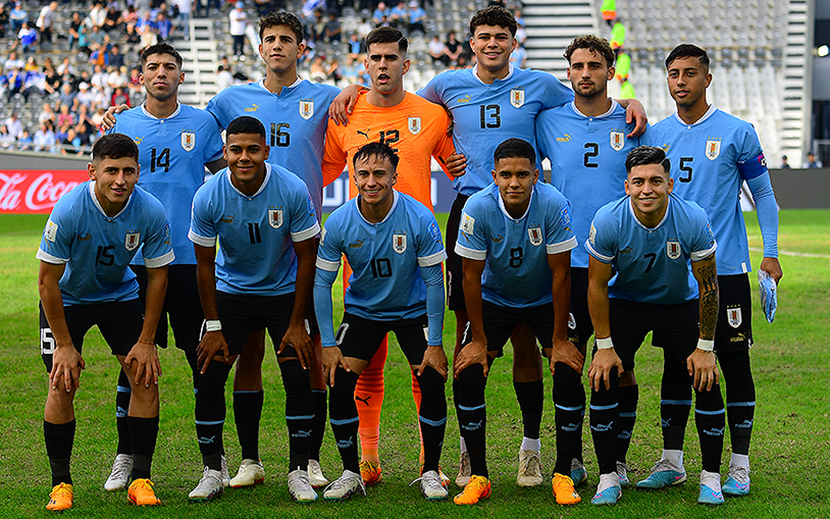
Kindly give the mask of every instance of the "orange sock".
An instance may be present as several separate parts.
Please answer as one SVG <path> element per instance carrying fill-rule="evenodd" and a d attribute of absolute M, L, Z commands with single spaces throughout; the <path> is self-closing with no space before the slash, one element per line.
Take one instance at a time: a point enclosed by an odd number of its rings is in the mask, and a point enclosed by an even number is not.
<path fill-rule="evenodd" d="M 378 350 L 361 374 L 356 384 L 355 395 L 359 418 L 359 430 L 361 445 L 362 458 L 378 456 L 380 414 L 384 396 L 384 381 L 383 372 L 388 350 L 388 338 L 384 338 Z"/>
<path fill-rule="evenodd" d="M 412 392 L 416 407 L 416 420 L 418 420 L 419 427 L 420 447 L 419 461 L 422 465 L 424 462 L 424 458 L 423 435 L 420 426 L 420 418 L 419 420 L 422 394 L 414 371 L 412 374 Z"/>

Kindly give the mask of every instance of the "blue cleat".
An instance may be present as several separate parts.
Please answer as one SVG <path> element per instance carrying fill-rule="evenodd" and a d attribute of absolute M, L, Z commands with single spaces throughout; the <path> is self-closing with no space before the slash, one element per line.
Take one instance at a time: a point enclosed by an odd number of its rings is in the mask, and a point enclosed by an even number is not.
<path fill-rule="evenodd" d="M 583 463 L 574 457 L 572 460 L 570 476 L 573 482 L 574 487 L 580 486 L 586 483 L 588 478 L 586 469 Z"/>
<path fill-rule="evenodd" d="M 605 505 L 615 505 L 620 498 L 622 493 L 617 474 L 613 473 L 600 475 L 600 481 L 595 496 L 591 499 L 592 504 L 600 506 Z"/>
<path fill-rule="evenodd" d="M 723 493 L 714 489 L 709 486 L 705 484 L 701 483 L 700 486 L 700 491 L 698 501 L 698 503 L 702 504 L 711 505 L 719 505 L 724 503 Z"/>
<path fill-rule="evenodd" d="M 631 481 L 628 475 L 629 466 L 623 462 L 617 461 L 616 464 L 616 472 L 619 478 L 621 488 L 631 487 Z"/>
<path fill-rule="evenodd" d="M 636 488 L 641 489 L 658 489 L 670 486 L 678 485 L 686 482 L 687 477 L 685 471 L 682 467 L 678 470 L 667 459 L 661 459 L 652 467 L 650 475 L 645 479 L 636 483 Z"/>
<path fill-rule="evenodd" d="M 750 490 L 750 486 L 749 469 L 735 465 L 730 465 L 730 467 L 727 479 L 722 489 L 722 494 L 735 497 L 745 496 L 749 494 Z"/>

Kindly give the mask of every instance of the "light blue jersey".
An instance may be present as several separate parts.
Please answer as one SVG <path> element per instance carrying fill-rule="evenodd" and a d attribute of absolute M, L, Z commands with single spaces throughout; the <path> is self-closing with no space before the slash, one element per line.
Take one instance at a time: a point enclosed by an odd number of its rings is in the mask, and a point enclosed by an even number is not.
<path fill-rule="evenodd" d="M 654 228 L 648 229 L 636 218 L 629 196 L 607 204 L 598 211 L 593 221 L 586 245 L 589 254 L 603 263 L 611 263 L 616 273 L 609 282 L 609 297 L 631 301 L 661 304 L 680 304 L 698 297 L 698 287 L 690 268 L 690 261 L 701 261 L 717 250 L 717 244 L 708 217 L 698 204 L 684 200 L 672 194 L 669 199 L 667 211 L 661 222 Z"/>
<path fill-rule="evenodd" d="M 234 119 L 242 115 L 255 117 L 263 123 L 268 134 L 266 141 L 270 148 L 269 163 L 281 166 L 295 173 L 305 182 L 313 201 L 319 223 L 322 213 L 322 193 L 323 189 L 322 164 L 328 109 L 332 101 L 341 92 L 336 87 L 314 83 L 298 78 L 294 84 L 284 87 L 280 94 L 270 92 L 264 85 L 264 81 L 226 88 L 210 100 L 206 108 L 224 129 Z"/>
<path fill-rule="evenodd" d="M 93 180 L 76 187 L 57 201 L 45 226 L 39 250 L 36 255 L 38 259 L 51 264 L 67 264 L 59 283 L 64 306 L 127 301 L 138 297 L 139 286 L 135 275 L 128 266 L 141 247 L 145 265 L 149 268 L 159 268 L 171 263 L 175 257 L 170 237 L 170 228 L 161 202 L 139 187 L 135 187 L 123 210 L 113 217 L 107 216 L 95 195 Z"/>
<path fill-rule="evenodd" d="M 383 222 L 369 223 L 360 212 L 358 205 L 360 198 L 356 197 L 331 213 L 327 220 L 316 263 L 318 269 L 336 273 L 339 269 L 341 258 L 344 253 L 353 271 L 344 297 L 345 311 L 360 317 L 384 321 L 416 318 L 427 312 L 427 288 L 419 268 L 440 265 L 446 258 L 442 237 L 434 216 L 430 210 L 410 196 L 395 191 L 393 205 Z"/>
<path fill-rule="evenodd" d="M 571 227 L 579 243 L 584 243 L 588 236 L 591 221 L 600 207 L 625 195 L 624 184 L 626 177 L 625 161 L 629 151 L 639 146 L 639 139 L 626 137 L 634 128 L 634 123 L 626 124 L 626 110 L 612 100 L 611 108 L 604 114 L 594 117 L 586 116 L 579 111 L 573 102 L 562 106 L 542 111 L 536 118 L 536 137 L 540 158 L 549 158 L 551 163 L 551 183 L 569 200 L 572 219 Z M 588 267 L 588 253 L 583 247 L 576 247 L 571 254 L 571 267 Z"/>
<path fill-rule="evenodd" d="M 745 223 L 740 206 L 739 195 L 742 183 L 768 173 L 761 145 L 751 124 L 710 106 L 709 111 L 694 124 L 688 125 L 675 114 L 653 125 L 642 140 L 664 149 L 671 162 L 671 173 L 674 180 L 674 195 L 696 202 L 709 214 L 718 244 L 717 263 L 719 275 L 733 275 L 751 271 Z M 777 215 L 774 227 L 777 234 Z"/>
<path fill-rule="evenodd" d="M 453 119 L 453 136 L 456 152 L 467 158 L 466 173 L 453 179 L 453 189 L 458 193 L 469 196 L 481 190 L 492 182 L 493 154 L 498 145 L 508 138 L 514 137 L 524 139 L 536 148 L 534 122 L 538 113 L 544 109 L 562 105 L 573 100 L 573 92 L 549 73 L 535 70 L 523 70 L 511 66 L 509 74 L 503 79 L 494 81 L 491 86 L 485 83 L 476 75 L 476 68 L 442 72 L 416 93 L 428 100 L 442 105 L 451 111 Z M 537 168 L 541 169 L 541 161 L 537 158 Z"/>
<path fill-rule="evenodd" d="M 230 169 L 225 168 L 208 180 L 198 191 L 193 201 L 193 213 L 189 238 L 195 244 L 206 247 L 219 246 L 216 262 L 217 290 L 234 294 L 268 296 L 283 295 L 294 291 L 297 267 L 293 244 L 313 238 L 320 230 L 312 202 L 305 184 L 289 171 L 279 166 L 265 164 L 266 174 L 262 186 L 253 196 L 245 195 L 232 185 Z"/>
<path fill-rule="evenodd" d="M 222 157 L 222 142 L 221 131 L 215 120 L 208 112 L 180 103 L 175 112 L 165 119 L 159 119 L 149 113 L 143 105 L 117 115 L 115 125 L 109 133 L 122 133 L 133 139 L 139 149 L 140 176 L 138 184 L 161 201 L 164 206 L 170 226 L 171 236 L 176 258 L 173 264 L 197 264 L 192 244 L 187 237 L 190 226 L 190 203 L 197 190 L 204 182 L 206 164 Z M 134 263 L 141 264 L 139 255 Z"/>
<path fill-rule="evenodd" d="M 578 244 L 571 229 L 571 217 L 568 203 L 564 196 L 553 186 L 537 182 L 534 187 L 526 213 L 516 220 L 507 213 L 497 185 L 493 183 L 468 199 L 463 209 L 455 252 L 461 257 L 476 260 L 486 260 L 485 267 L 482 277 L 482 296 L 484 300 L 503 306 L 514 307 L 533 307 L 552 302 L 552 276 L 546 256 L 570 251 Z"/>

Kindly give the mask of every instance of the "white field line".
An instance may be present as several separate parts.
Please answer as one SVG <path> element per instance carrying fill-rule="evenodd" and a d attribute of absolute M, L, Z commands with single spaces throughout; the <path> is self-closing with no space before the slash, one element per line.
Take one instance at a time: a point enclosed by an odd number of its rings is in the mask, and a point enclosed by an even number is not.
<path fill-rule="evenodd" d="M 779 255 L 793 256 L 798 257 L 802 257 L 819 258 L 830 259 L 830 255 L 823 254 L 807 253 L 797 252 L 791 251 L 779 250 Z M 759 252 L 763 253 L 763 249 L 759 248 L 754 248 L 750 247 L 749 250 L 753 252 Z"/>

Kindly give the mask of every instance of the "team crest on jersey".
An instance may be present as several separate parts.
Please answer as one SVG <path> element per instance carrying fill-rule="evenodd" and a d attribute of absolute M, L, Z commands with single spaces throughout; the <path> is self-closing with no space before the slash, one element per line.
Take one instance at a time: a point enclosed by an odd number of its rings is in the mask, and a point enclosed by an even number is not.
<path fill-rule="evenodd" d="M 283 223 L 283 209 L 268 209 L 268 221 L 270 226 L 275 229 L 279 229 Z"/>
<path fill-rule="evenodd" d="M 140 242 L 140 232 L 131 232 L 126 234 L 125 241 L 125 248 L 129 251 L 133 251 L 139 246 Z"/>
<path fill-rule="evenodd" d="M 740 305 L 735 307 L 727 307 L 727 320 L 730 326 L 736 329 L 742 324 L 742 315 Z"/>
<path fill-rule="evenodd" d="M 422 127 L 421 124 L 421 117 L 408 117 L 408 127 L 410 134 L 416 135 L 420 132 Z"/>
<path fill-rule="evenodd" d="M 394 233 L 392 237 L 393 244 L 393 248 L 396 253 L 401 254 L 406 251 L 407 243 L 406 234 Z"/>
<path fill-rule="evenodd" d="M 613 131 L 610 134 L 610 144 L 612 148 L 616 151 L 622 150 L 625 144 L 625 137 L 623 132 Z"/>
<path fill-rule="evenodd" d="M 511 105 L 515 107 L 515 108 L 519 108 L 523 106 L 525 101 L 525 91 L 522 89 L 511 89 L 510 99 Z"/>
<path fill-rule="evenodd" d="M 542 231 L 540 227 L 536 226 L 537 227 L 532 227 L 528 228 L 528 233 L 530 241 L 533 246 L 538 246 L 542 244 L 543 240 L 543 236 Z"/>
<path fill-rule="evenodd" d="M 462 216 L 460 228 L 460 232 L 461 232 L 467 235 L 473 235 L 474 231 L 475 219 L 467 214 L 462 212 Z"/>
<path fill-rule="evenodd" d="M 710 160 L 715 160 L 719 155 L 721 147 L 721 140 L 707 140 L 706 147 L 706 157 Z"/>
<path fill-rule="evenodd" d="M 299 112 L 300 116 L 304 119 L 309 119 L 313 116 L 314 112 L 314 102 L 309 100 L 305 101 L 301 100 L 299 103 Z"/>
<path fill-rule="evenodd" d="M 196 136 L 195 133 L 189 132 L 181 132 L 181 145 L 184 150 L 188 152 L 195 148 L 195 140 Z"/>
<path fill-rule="evenodd" d="M 568 328 L 572 330 L 576 330 L 576 322 L 573 313 L 569 313 L 568 326 Z"/>
<path fill-rule="evenodd" d="M 681 249 L 679 241 L 667 241 L 666 248 L 667 256 L 672 260 L 677 260 L 681 255 Z"/>

